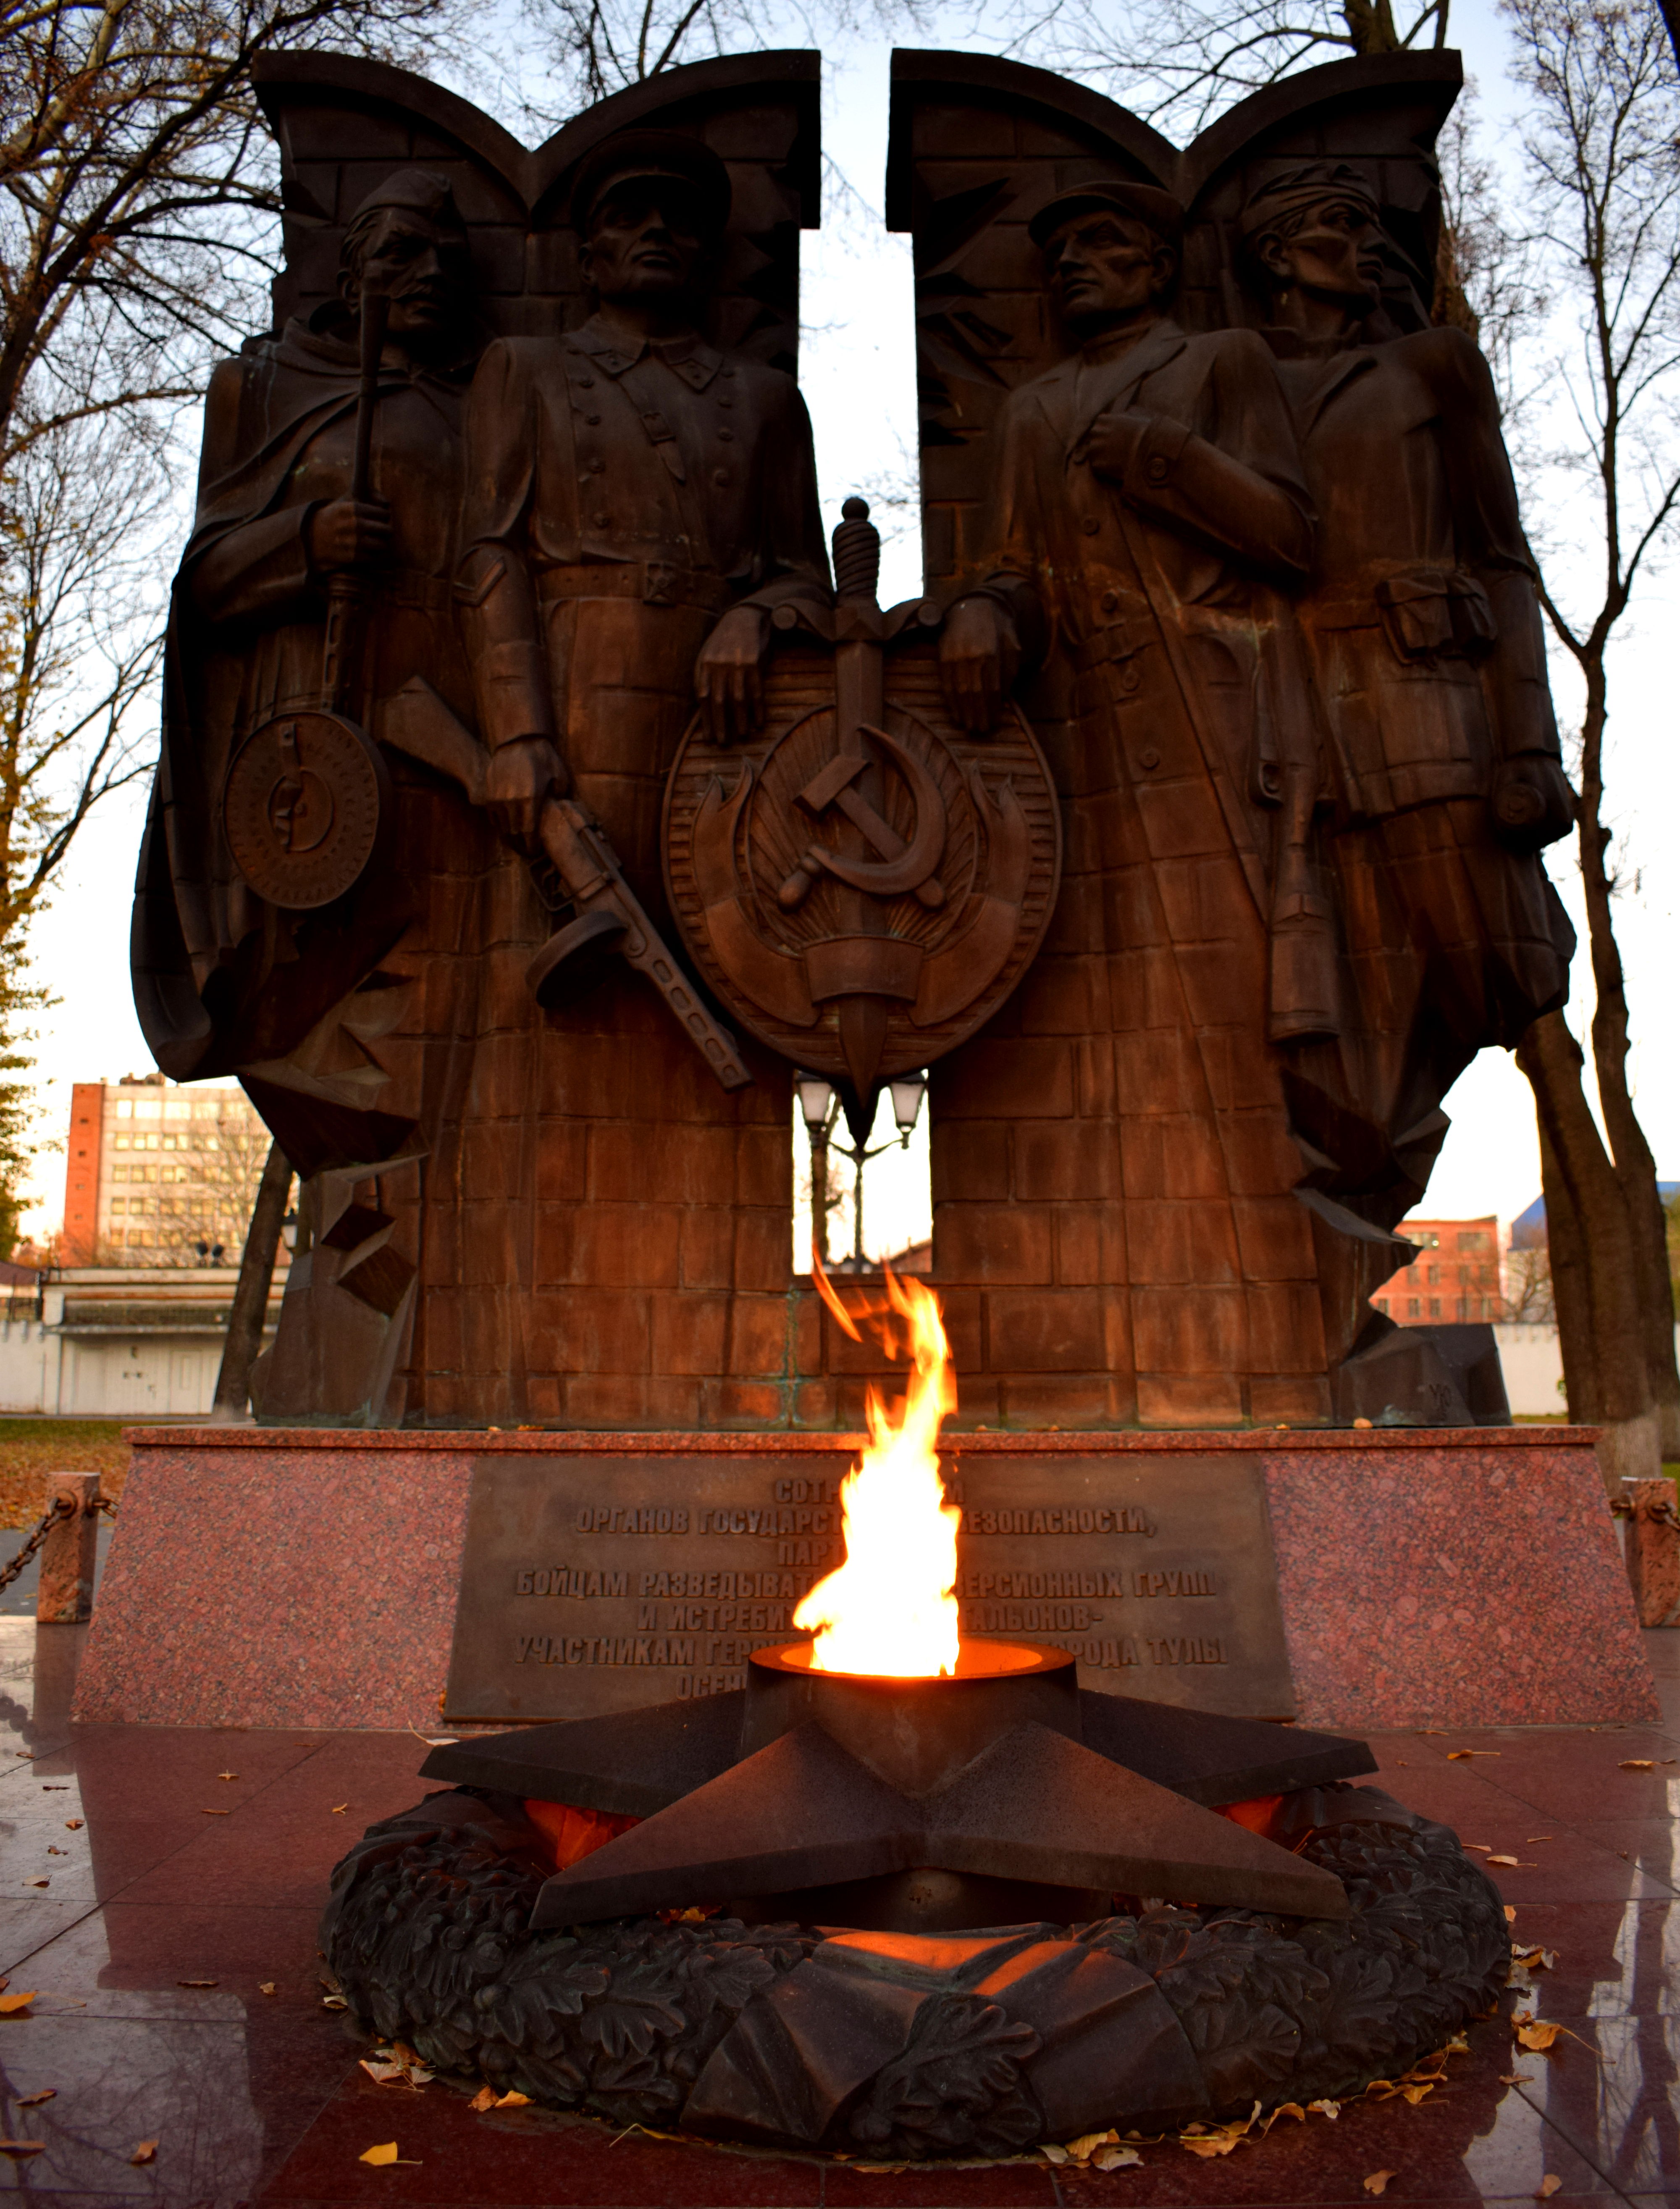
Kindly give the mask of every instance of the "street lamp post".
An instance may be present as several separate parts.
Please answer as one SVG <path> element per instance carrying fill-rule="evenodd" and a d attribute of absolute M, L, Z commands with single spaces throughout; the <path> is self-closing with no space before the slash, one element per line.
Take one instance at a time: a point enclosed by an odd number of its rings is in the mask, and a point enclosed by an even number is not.
<path fill-rule="evenodd" d="M 842 1105 L 831 1084 L 822 1075 L 801 1072 L 795 1076 L 795 1087 L 811 1142 L 813 1237 L 819 1261 L 828 1262 L 828 1154 Z M 887 1083 L 897 1130 L 897 1147 L 907 1148 L 927 1089 L 926 1070 L 898 1075 Z M 851 1161 L 854 1168 L 854 1267 L 860 1269 L 863 1262 L 863 1166 L 895 1147 L 893 1141 L 869 1147 L 865 1141 L 836 1145 Z"/>

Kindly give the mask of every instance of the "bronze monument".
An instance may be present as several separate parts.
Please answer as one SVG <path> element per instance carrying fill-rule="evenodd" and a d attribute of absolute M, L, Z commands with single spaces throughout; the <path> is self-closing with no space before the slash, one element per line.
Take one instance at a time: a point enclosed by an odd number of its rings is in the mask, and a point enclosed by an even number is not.
<path fill-rule="evenodd" d="M 680 69 L 590 109 L 533 154 L 436 87 L 371 64 L 316 57 L 270 64 L 259 89 L 281 141 L 288 214 L 274 335 L 216 371 L 197 523 L 176 588 L 165 741 L 135 906 L 135 991 L 160 1065 L 179 1078 L 237 1073 L 304 1180 L 300 1255 L 254 1400 L 266 1423 L 678 1429 L 855 1426 L 872 1363 L 807 1290 L 790 1250 L 792 1068 L 825 1073 L 861 1127 L 885 1078 L 931 1067 L 935 1263 L 969 1423 L 1089 1429 L 1497 1417 L 1453 1346 L 1388 1329 L 1367 1297 L 1407 1253 L 1392 1231 L 1424 1191 L 1456 1074 L 1563 996 L 1571 936 L 1538 856 L 1569 823 L 1532 581 L 1488 373 L 1470 338 L 1431 321 L 1440 190 L 1428 150 L 1459 87 L 1455 57 L 1407 55 L 1311 71 L 1244 104 L 1185 152 L 1101 98 L 1013 63 L 914 52 L 896 57 L 888 211 L 917 254 L 926 592 L 884 611 L 867 509 L 849 501 L 827 541 L 796 370 L 798 230 L 816 220 L 816 57 L 755 55 Z"/>

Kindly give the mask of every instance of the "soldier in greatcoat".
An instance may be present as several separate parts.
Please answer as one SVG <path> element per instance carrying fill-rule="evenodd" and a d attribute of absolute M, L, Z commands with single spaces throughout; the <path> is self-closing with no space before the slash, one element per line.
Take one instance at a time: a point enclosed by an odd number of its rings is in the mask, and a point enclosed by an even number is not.
<path fill-rule="evenodd" d="M 1479 1049 L 1515 1044 L 1535 1017 L 1564 1002 L 1574 935 L 1539 853 L 1569 832 L 1573 813 L 1548 687 L 1540 611 L 1490 370 L 1472 338 L 1452 326 L 1397 333 L 1379 305 L 1383 267 L 1395 259 L 1370 185 L 1348 165 L 1317 162 L 1282 169 L 1250 198 L 1240 220 L 1248 254 L 1272 297 L 1271 343 L 1293 407 L 1318 522 L 1311 578 L 1299 605 L 1328 741 L 1333 866 L 1353 997 L 1332 1064 L 1319 1070 L 1314 1139 L 1386 1226 L 1415 1204 L 1447 1128 L 1440 1101 Z"/>
<path fill-rule="evenodd" d="M 1107 1416 L 1194 1423 L 1321 1414 L 1326 1357 L 1308 1215 L 1281 1192 L 1299 1177 L 1273 1038 L 1318 1031 L 1335 1020 L 1322 960 L 1279 959 L 1281 936 L 1314 924 L 1299 860 L 1311 722 L 1290 656 L 1281 587 L 1300 581 L 1311 561 L 1312 518 L 1288 409 L 1266 346 L 1248 332 L 1189 335 L 1169 316 L 1182 214 L 1165 191 L 1101 182 L 1059 194 L 1031 219 L 1054 304 L 1078 343 L 1071 356 L 1013 393 L 1002 412 L 989 581 L 951 611 L 943 647 L 952 708 L 974 728 L 988 726 L 1017 659 L 1041 655 L 1071 683 L 1073 711 L 1057 767 L 1067 808 L 1067 861 L 1056 935 L 1025 995 L 1053 986 L 1060 1006 L 1077 1004 L 1089 1065 L 1061 1138 L 1070 1156 L 1053 1194 L 1083 1196 L 1104 1225 L 1096 1267 L 1069 1277 L 1113 1285 L 1117 1317 L 1108 1354 L 1123 1382 Z M 937 1262 L 984 1272 L 993 1255 L 954 1248 L 948 1234 Z"/>
<path fill-rule="evenodd" d="M 337 297 L 214 368 L 207 400 L 195 523 L 174 586 L 165 680 L 164 743 L 141 864 L 134 928 L 137 1009 L 159 1064 L 176 1079 L 217 1074 L 289 1051 L 400 933 L 415 905 L 387 872 L 370 877 L 349 914 L 286 915 L 266 906 L 237 874 L 219 811 L 228 764 L 248 735 L 275 714 L 321 704 L 328 583 L 341 571 L 359 575 L 373 609 L 351 712 L 368 720 L 373 701 L 421 674 L 462 712 L 471 711 L 471 683 L 452 612 L 461 488 L 461 414 L 476 352 L 466 236 L 445 178 L 409 168 L 387 178 L 355 211 L 344 238 Z M 358 507 L 350 498 L 357 397 L 359 310 L 364 278 L 387 299 L 372 454 L 372 499 Z"/>

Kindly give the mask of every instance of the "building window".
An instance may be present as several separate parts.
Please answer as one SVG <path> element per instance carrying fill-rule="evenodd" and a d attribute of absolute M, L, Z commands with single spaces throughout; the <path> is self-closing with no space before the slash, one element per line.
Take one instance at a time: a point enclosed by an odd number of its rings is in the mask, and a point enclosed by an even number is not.
<path fill-rule="evenodd" d="M 1430 1315 L 1433 1318 L 1438 1318 L 1441 1314 L 1441 1299 L 1437 1297 L 1430 1299 Z"/>
<path fill-rule="evenodd" d="M 1413 1297 L 1407 1299 L 1407 1315 L 1410 1318 L 1419 1316 L 1420 1310 L 1420 1302 L 1418 1297 Z"/>
<path fill-rule="evenodd" d="M 1383 1315 L 1388 1315 L 1389 1309 L 1389 1300 L 1385 1297 L 1380 1297 L 1376 1300 L 1376 1306 L 1377 1310 Z"/>

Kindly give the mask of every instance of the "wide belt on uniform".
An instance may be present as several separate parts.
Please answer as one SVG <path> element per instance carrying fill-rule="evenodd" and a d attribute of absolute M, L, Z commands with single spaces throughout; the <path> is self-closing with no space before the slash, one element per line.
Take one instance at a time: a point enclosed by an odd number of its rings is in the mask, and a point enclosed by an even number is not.
<path fill-rule="evenodd" d="M 556 563 L 537 570 L 536 581 L 538 600 L 543 604 L 587 599 L 623 599 L 651 605 L 688 607 L 715 614 L 725 611 L 733 599 L 725 580 L 715 573 L 657 560 L 604 563 Z"/>

